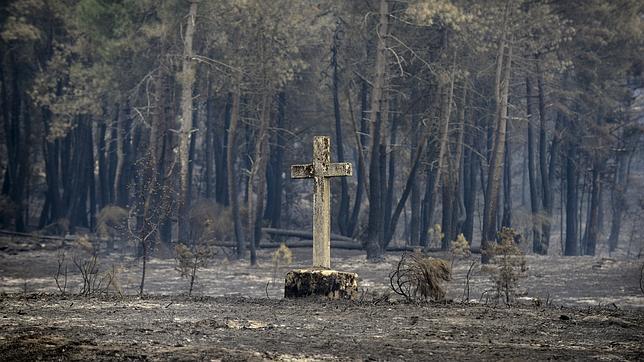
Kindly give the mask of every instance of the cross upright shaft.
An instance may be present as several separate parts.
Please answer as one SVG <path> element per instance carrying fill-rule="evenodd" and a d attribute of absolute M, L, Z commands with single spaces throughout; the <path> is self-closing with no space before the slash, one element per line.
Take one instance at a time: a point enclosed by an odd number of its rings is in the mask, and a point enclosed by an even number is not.
<path fill-rule="evenodd" d="M 330 211 L 330 177 L 352 176 L 352 167 L 351 163 L 344 162 L 340 163 L 331 163 L 330 156 L 330 141 L 329 137 L 323 136 L 316 136 L 314 139 L 313 150 L 313 163 L 302 165 L 291 165 L 291 178 L 314 178 L 313 215 L 313 267 L 318 268 L 330 268 L 330 232 L 331 228 Z"/>

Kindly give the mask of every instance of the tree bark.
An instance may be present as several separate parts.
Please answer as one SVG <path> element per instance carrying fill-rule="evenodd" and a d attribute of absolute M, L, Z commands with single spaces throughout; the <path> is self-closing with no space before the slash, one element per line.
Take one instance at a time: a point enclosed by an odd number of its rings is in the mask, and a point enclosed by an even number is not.
<path fill-rule="evenodd" d="M 118 204 L 123 197 L 120 193 L 124 190 L 121 186 L 123 169 L 124 169 L 124 131 L 123 127 L 124 119 L 122 107 L 117 106 L 116 118 L 115 119 L 116 145 L 115 144 L 116 152 L 116 162 L 114 174 L 114 180 L 112 193 L 113 195 L 113 201 Z M 118 206 L 124 206 L 123 204 Z"/>
<path fill-rule="evenodd" d="M 342 132 L 341 111 L 339 96 L 339 87 L 338 56 L 338 33 L 339 29 L 336 29 L 336 33 L 334 34 L 331 52 L 332 56 L 331 61 L 332 71 L 332 92 L 335 123 L 337 161 L 338 162 L 345 162 Z M 337 220 L 340 233 L 344 235 L 349 235 L 349 205 L 348 184 L 346 178 L 342 177 L 340 180 L 341 186 L 341 191 L 339 209 Z"/>
<path fill-rule="evenodd" d="M 456 59 L 455 52 L 452 61 L 452 67 L 450 77 L 450 84 L 446 93 L 441 85 L 439 94 L 441 94 L 441 118 L 439 140 L 439 147 L 437 161 L 437 166 L 431 182 L 431 197 L 426 207 L 426 219 L 425 228 L 420 232 L 426 236 L 433 218 L 434 202 L 438 193 L 442 175 L 445 160 L 449 152 L 449 127 L 451 116 L 454 88 Z"/>
<path fill-rule="evenodd" d="M 215 161 L 217 158 L 215 153 L 214 140 L 216 136 L 215 113 L 215 99 L 212 88 L 212 80 L 209 72 L 207 83 L 206 113 L 204 123 L 205 123 L 206 133 L 204 140 L 204 178 L 205 188 L 204 197 L 207 199 L 211 199 L 215 197 L 215 187 L 220 186 L 215 183 Z"/>
<path fill-rule="evenodd" d="M 620 147 L 625 150 L 620 150 L 617 156 L 617 164 L 614 175 L 614 179 L 610 196 L 611 198 L 611 212 L 612 210 L 610 233 L 608 240 L 609 252 L 612 252 L 616 250 L 619 242 L 619 237 L 621 229 L 622 217 L 625 207 L 626 199 L 625 195 L 628 187 L 628 181 L 629 177 L 628 173 L 629 155 L 630 151 L 629 148 L 625 143 L 629 141 L 625 131 L 622 134 L 622 139 L 625 139 L 624 144 Z"/>
<path fill-rule="evenodd" d="M 183 39 L 183 50 L 182 69 L 179 77 L 181 85 L 181 94 L 180 98 L 181 116 L 179 135 L 179 150 L 178 154 L 179 160 L 179 205 L 178 209 L 179 233 L 179 241 L 188 241 L 190 235 L 190 227 L 189 223 L 190 203 L 191 195 L 188 193 L 189 189 L 189 147 L 192 130 L 193 106 L 192 95 L 193 87 L 195 80 L 195 65 L 193 59 L 193 41 L 195 29 L 198 1 L 191 0 L 186 25 L 186 29 Z"/>
<path fill-rule="evenodd" d="M 535 165 L 535 153 L 534 130 L 534 124 L 532 108 L 533 107 L 531 77 L 526 77 L 526 106 L 528 122 L 527 128 L 528 133 L 527 137 L 528 149 L 528 174 L 530 197 L 533 241 L 533 253 L 544 255 L 545 251 L 543 247 L 542 240 L 540 216 L 540 206 L 541 198 L 537 182 L 537 175 Z"/>
<path fill-rule="evenodd" d="M 474 132 L 478 127 L 479 122 L 473 120 L 477 117 L 469 117 L 472 121 L 471 127 L 468 128 L 466 145 L 470 146 L 465 150 L 464 171 L 464 195 L 465 219 L 463 227 L 463 233 L 465 238 L 471 244 L 473 240 L 474 222 L 474 213 L 476 206 L 477 180 L 479 158 L 476 152 L 480 152 L 480 144 L 479 139 Z"/>
<path fill-rule="evenodd" d="M 236 139 L 240 108 L 240 90 L 241 74 L 237 73 L 234 77 L 233 89 L 231 97 L 231 116 L 230 125 L 228 131 L 227 166 L 228 193 L 230 204 L 232 209 L 235 237 L 237 244 L 236 253 L 237 259 L 243 259 L 245 255 L 245 241 L 243 231 L 242 221 L 240 216 L 239 201 L 236 178 L 234 172 L 234 168 L 236 157 Z"/>
<path fill-rule="evenodd" d="M 390 133 L 390 147 L 389 154 L 388 175 L 383 211 L 383 234 L 385 237 L 385 243 L 389 242 L 393 236 L 395 231 L 396 226 L 392 225 L 392 217 L 394 197 L 395 179 L 395 165 L 396 161 L 395 154 L 393 147 L 397 142 L 397 135 L 398 119 L 396 114 L 397 110 L 397 104 L 394 100 L 394 107 L 392 115 L 392 119 Z M 389 230 L 393 228 L 394 230 Z"/>
<path fill-rule="evenodd" d="M 268 156 L 268 132 L 270 117 L 271 96 L 265 92 L 262 100 L 260 116 L 260 123 L 255 146 L 255 152 L 248 187 L 248 210 L 250 219 L 249 222 L 249 229 L 253 236 L 250 249 L 251 255 L 250 265 L 256 265 L 256 248 L 259 244 L 261 240 L 261 232 L 263 217 L 264 199 L 266 187 L 266 168 Z M 252 191 L 256 177 L 257 190 L 256 194 L 257 196 L 254 207 Z"/>
<path fill-rule="evenodd" d="M 376 29 L 377 43 L 376 58 L 374 70 L 375 76 L 373 83 L 373 90 L 371 94 L 370 133 L 370 148 L 371 152 L 369 166 L 369 217 L 365 249 L 369 260 L 376 260 L 382 258 L 384 251 L 382 247 L 382 203 L 381 194 L 382 182 L 380 168 L 381 157 L 380 152 L 382 120 L 386 117 L 383 113 L 385 99 L 384 92 L 384 87 L 386 75 L 386 41 L 389 30 L 388 22 L 389 12 L 389 5 L 387 0 L 380 0 L 378 25 Z"/>
<path fill-rule="evenodd" d="M 285 119 L 286 93 L 282 90 L 277 97 L 278 108 L 274 134 L 274 139 L 272 143 L 276 147 L 271 147 L 269 164 L 267 170 L 267 195 L 265 219 L 270 220 L 271 227 L 276 228 L 281 228 L 282 200 L 283 187 L 282 176 L 283 171 L 282 167 L 284 151 L 286 147 L 286 140 L 284 135 Z"/>
<path fill-rule="evenodd" d="M 410 199 L 410 219 L 409 232 L 410 236 L 409 240 L 411 245 L 414 246 L 420 245 L 419 230 L 420 232 L 420 192 L 419 188 L 418 177 L 416 176 L 412 182 Z M 410 149 L 410 155 L 423 149 L 424 147 L 419 149 L 420 145 L 419 140 L 420 142 L 419 131 L 420 131 L 419 122 L 416 117 L 415 109 L 413 108 L 411 116 L 411 125 L 412 131 Z M 410 167 L 414 167 L 414 159 L 410 157 Z M 413 100 L 416 97 L 412 96 Z"/>
<path fill-rule="evenodd" d="M 599 178 L 600 178 L 600 172 L 599 165 L 595 164 L 592 171 L 591 186 L 591 192 L 589 210 L 586 226 L 586 238 L 584 251 L 586 255 L 594 256 L 595 255 L 599 229 L 598 225 L 599 211 L 599 197 L 601 185 Z"/>
<path fill-rule="evenodd" d="M 360 97 L 361 101 L 360 118 L 360 131 L 359 133 L 354 116 L 350 93 L 347 88 L 347 97 L 349 105 L 350 114 L 353 126 L 353 132 L 355 136 L 356 146 L 355 151 L 358 162 L 358 166 L 356 171 L 357 177 L 356 191 L 354 201 L 354 205 L 351 214 L 348 229 L 348 233 L 350 230 L 350 236 L 355 237 L 358 230 L 358 219 L 362 202 L 362 196 L 366 189 L 366 169 L 364 153 L 364 146 L 366 143 L 366 132 L 368 132 L 367 122 L 368 106 L 368 88 L 367 83 L 364 79 L 361 83 Z"/>
<path fill-rule="evenodd" d="M 546 126 L 546 117 L 545 94 L 543 76 L 540 65 L 540 61 L 537 57 L 536 64 L 538 87 L 539 121 L 539 167 L 540 171 L 543 201 L 543 208 L 544 214 L 542 218 L 542 243 L 541 254 L 547 254 L 549 245 L 551 225 L 552 213 L 554 196 L 552 190 L 552 184 L 555 176 L 550 174 L 549 170 L 553 170 L 548 165 Z M 556 158 L 554 154 L 550 155 L 551 165 Z"/>
<path fill-rule="evenodd" d="M 578 223 L 577 225 L 579 207 L 578 196 L 578 172 L 575 157 L 577 150 L 571 140 L 568 140 L 568 156 L 566 159 L 566 236 L 564 254 L 567 256 L 574 256 L 578 255 Z"/>
<path fill-rule="evenodd" d="M 495 86 L 496 120 L 494 129 L 493 146 L 489 166 L 486 190 L 486 199 L 483 216 L 483 229 L 481 245 L 482 255 L 482 262 L 486 263 L 490 260 L 491 256 L 488 250 L 490 243 L 495 242 L 496 236 L 496 222 L 498 210 L 498 202 L 503 166 L 506 134 L 508 97 L 512 58 L 512 46 L 507 44 L 505 30 L 504 28 L 499 45 Z"/>
<path fill-rule="evenodd" d="M 504 163 L 503 174 L 503 208 L 502 227 L 512 227 L 512 196 L 511 192 L 512 188 L 512 181 L 511 166 L 512 164 L 510 140 L 510 131 L 509 128 L 506 132 Z"/>
<path fill-rule="evenodd" d="M 226 206 L 230 206 L 229 202 L 230 198 L 228 194 L 229 190 L 228 183 L 228 163 L 227 154 L 229 138 L 228 134 L 230 126 L 232 111 L 232 99 L 230 93 L 227 98 L 224 113 L 224 129 L 221 137 L 215 133 L 217 127 L 213 119 L 213 140 L 218 140 L 214 146 L 215 152 L 217 153 L 214 158 L 216 163 L 215 174 L 215 198 L 218 203 Z"/>

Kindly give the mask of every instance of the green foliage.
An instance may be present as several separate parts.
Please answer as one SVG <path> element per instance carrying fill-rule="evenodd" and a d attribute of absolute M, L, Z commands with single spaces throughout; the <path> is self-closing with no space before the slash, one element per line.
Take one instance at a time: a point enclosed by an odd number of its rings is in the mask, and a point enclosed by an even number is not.
<path fill-rule="evenodd" d="M 183 244 L 178 244 L 175 248 L 176 255 L 175 258 L 177 264 L 175 268 L 183 278 L 189 279 L 189 290 L 188 294 L 191 295 L 197 278 L 197 273 L 199 269 L 207 266 L 209 261 L 213 258 L 215 254 L 211 248 L 203 245 L 201 245 L 191 248 Z"/>
<path fill-rule="evenodd" d="M 441 241 L 444 237 L 444 233 L 442 233 L 442 228 L 440 224 L 434 224 L 432 228 L 428 231 L 428 247 L 440 247 L 441 243 Z"/>
<path fill-rule="evenodd" d="M 527 269 L 525 256 L 521 249 L 515 243 L 516 234 L 513 228 L 504 227 L 498 234 L 499 243 L 491 246 L 487 252 L 491 254 L 492 258 L 490 263 L 482 268 L 483 271 L 488 273 L 495 286 L 495 296 L 498 298 L 504 297 L 505 303 L 509 304 L 516 295 L 519 280 L 526 276 Z"/>
<path fill-rule="evenodd" d="M 466 258 L 470 256 L 471 254 L 469 242 L 464 237 L 463 233 L 459 233 L 456 239 L 451 242 L 450 251 L 454 257 Z"/>
<path fill-rule="evenodd" d="M 465 12 L 452 1 L 444 0 L 416 0 L 410 2 L 406 10 L 406 15 L 413 21 L 422 25 L 429 26 L 437 22 L 454 28 L 458 30 L 461 25 L 465 23 L 473 20 L 473 16 Z"/>
<path fill-rule="evenodd" d="M 277 273 L 279 269 L 292 263 L 293 257 L 292 251 L 288 247 L 285 243 L 281 242 L 279 248 L 272 254 L 273 276 L 273 282 L 274 284 L 277 277 Z"/>
<path fill-rule="evenodd" d="M 43 0 L 23 0 L 11 2 L 7 8 L 8 17 L 3 22 L 3 26 L 0 30 L 0 38 L 6 42 L 28 42 L 41 40 L 43 34 L 34 21 L 43 12 L 45 5 Z"/>
<path fill-rule="evenodd" d="M 292 263 L 293 254 L 286 244 L 282 242 L 279 247 L 272 255 L 272 259 L 273 265 L 277 268 L 281 266 L 287 266 Z"/>

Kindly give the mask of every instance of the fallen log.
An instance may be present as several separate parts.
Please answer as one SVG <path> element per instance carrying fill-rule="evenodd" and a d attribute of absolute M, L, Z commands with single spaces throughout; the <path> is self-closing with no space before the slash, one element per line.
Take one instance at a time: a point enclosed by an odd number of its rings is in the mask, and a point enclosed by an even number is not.
<path fill-rule="evenodd" d="M 363 248 L 359 242 L 351 242 L 340 240 L 331 240 L 331 248 L 346 250 L 360 250 Z M 312 248 L 312 240 L 300 240 L 298 241 L 286 241 L 285 243 L 287 247 L 292 248 Z M 238 244 L 236 242 L 228 241 L 216 241 L 216 242 L 209 244 L 214 246 L 235 248 Z M 276 248 L 280 247 L 281 243 L 271 242 L 261 242 L 257 248 L 263 249 L 267 249 Z M 247 249 L 249 246 L 247 243 L 246 245 Z"/>
<path fill-rule="evenodd" d="M 268 228 L 262 228 L 262 231 L 269 234 L 286 236 L 297 237 L 304 239 L 311 240 L 314 238 L 312 232 L 309 232 L 297 230 L 284 229 Z M 352 242 L 356 242 L 356 240 L 346 236 L 335 234 L 331 234 L 331 239 L 334 240 Z"/>
<path fill-rule="evenodd" d="M 55 236 L 17 232 L 5 230 L 0 230 L 0 234 L 11 236 L 26 237 L 38 240 L 53 240 L 65 242 L 70 242 L 79 239 L 78 235 Z M 363 250 L 362 243 L 344 236 L 332 234 L 331 248 L 343 250 Z M 313 235 L 312 233 L 302 232 L 294 230 L 263 228 L 264 232 L 280 235 L 306 238 Z M 312 247 L 312 240 L 308 240 L 290 241 L 286 241 L 286 245 L 290 248 L 308 248 Z M 413 252 L 417 247 L 406 245 L 399 246 L 391 245 L 387 247 L 386 251 L 391 252 Z M 237 243 L 232 241 L 217 241 L 209 245 L 224 247 L 236 248 Z M 269 242 L 261 242 L 259 248 L 265 249 L 278 248 L 281 243 Z M 84 237 L 91 242 L 108 242 L 109 238 L 99 238 L 86 235 Z M 439 252 L 444 251 L 439 248 L 427 248 L 424 252 Z M 471 254 L 480 254 L 480 248 L 476 247 L 471 249 Z M 124 240 L 113 239 L 115 243 L 121 242 Z"/>
<path fill-rule="evenodd" d="M 341 240 L 331 240 L 331 248 L 343 250 L 364 250 L 360 242 L 349 242 Z M 299 241 L 286 241 L 285 243 L 288 248 L 312 248 L 312 240 L 301 240 Z M 411 246 L 397 246 L 388 246 L 386 251 L 391 252 L 413 252 L 417 247 Z M 234 242 L 230 241 L 218 241 L 210 245 L 216 246 L 234 248 L 238 245 Z M 259 246 L 260 249 L 266 249 L 277 248 L 282 244 L 273 242 L 262 242 Z M 427 252 L 439 252 L 444 251 L 439 248 L 430 248 L 424 250 Z M 470 251 L 474 254 L 480 253 L 479 248 L 475 248 Z"/>

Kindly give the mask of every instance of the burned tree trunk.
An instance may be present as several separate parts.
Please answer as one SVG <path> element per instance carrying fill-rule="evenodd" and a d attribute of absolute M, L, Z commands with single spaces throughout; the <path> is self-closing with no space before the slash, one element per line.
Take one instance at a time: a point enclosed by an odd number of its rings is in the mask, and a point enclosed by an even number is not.
<path fill-rule="evenodd" d="M 238 190 L 234 172 L 234 168 L 236 157 L 236 143 L 237 129 L 239 117 L 240 99 L 240 75 L 236 75 L 231 98 L 231 117 L 230 126 L 228 132 L 227 167 L 227 180 L 229 190 L 228 193 L 234 225 L 235 238 L 237 242 L 236 255 L 238 259 L 242 259 L 245 254 L 245 243 L 241 218 L 240 215 Z"/>
<path fill-rule="evenodd" d="M 377 45 L 375 67 L 375 76 L 371 98 L 370 129 L 370 148 L 371 152 L 369 166 L 369 217 L 365 249 L 367 253 L 367 258 L 373 260 L 381 258 L 384 252 L 381 243 L 383 230 L 382 225 L 382 182 L 380 169 L 381 157 L 380 151 L 382 123 L 386 116 L 383 112 L 385 99 L 384 92 L 387 64 L 386 41 L 389 28 L 389 5 L 387 0 L 380 0 L 379 11 L 379 20 L 377 28 Z"/>
<path fill-rule="evenodd" d="M 333 38 L 331 65 L 333 70 L 332 77 L 332 91 L 334 112 L 335 124 L 336 142 L 337 162 L 345 162 L 342 132 L 341 111 L 339 96 L 339 88 L 338 55 L 338 28 Z M 341 177 L 340 181 L 341 185 L 341 190 L 339 212 L 337 220 L 340 233 L 344 235 L 349 235 L 349 200 L 347 179 Z"/>
<path fill-rule="evenodd" d="M 180 79 L 181 87 L 181 115 L 179 137 L 179 199 L 178 217 L 179 225 L 179 240 L 186 242 L 190 236 L 189 218 L 190 202 L 191 196 L 189 193 L 189 164 L 190 160 L 189 151 L 192 130 L 193 106 L 192 95 L 195 78 L 195 65 L 193 59 L 193 41 L 195 30 L 198 1 L 191 0 L 187 20 L 185 33 L 183 39 L 183 54 L 182 67 Z"/>
<path fill-rule="evenodd" d="M 507 116 L 508 97 L 512 58 L 512 46 L 506 43 L 505 34 L 505 30 L 499 44 L 497 60 L 497 67 L 495 87 L 496 119 L 494 130 L 493 145 L 489 166 L 486 193 L 486 199 L 483 216 L 483 229 L 481 245 L 482 255 L 482 262 L 487 263 L 490 258 L 490 254 L 485 252 L 488 248 L 490 244 L 494 242 L 496 238 L 496 225 L 499 194 L 503 169 L 507 122 Z"/>
<path fill-rule="evenodd" d="M 276 146 L 271 147 L 269 164 L 266 171 L 267 177 L 267 194 L 266 209 L 264 218 L 270 221 L 272 228 L 281 228 L 282 198 L 283 189 L 282 176 L 282 167 L 284 152 L 286 145 L 286 140 L 284 135 L 285 119 L 286 94 L 282 90 L 277 97 L 278 108 L 274 134 L 274 139 L 271 143 Z"/>
<path fill-rule="evenodd" d="M 533 252 L 540 254 L 545 254 L 542 242 L 541 228 L 542 224 L 539 220 L 540 208 L 540 201 L 541 199 L 537 185 L 537 177 L 535 165 L 535 149 L 533 116 L 532 107 L 533 103 L 532 98 L 532 89 L 531 80 L 528 76 L 526 79 L 526 107 L 528 122 L 527 128 L 528 132 L 527 138 L 528 148 L 528 174 L 530 198 L 533 239 Z"/>

